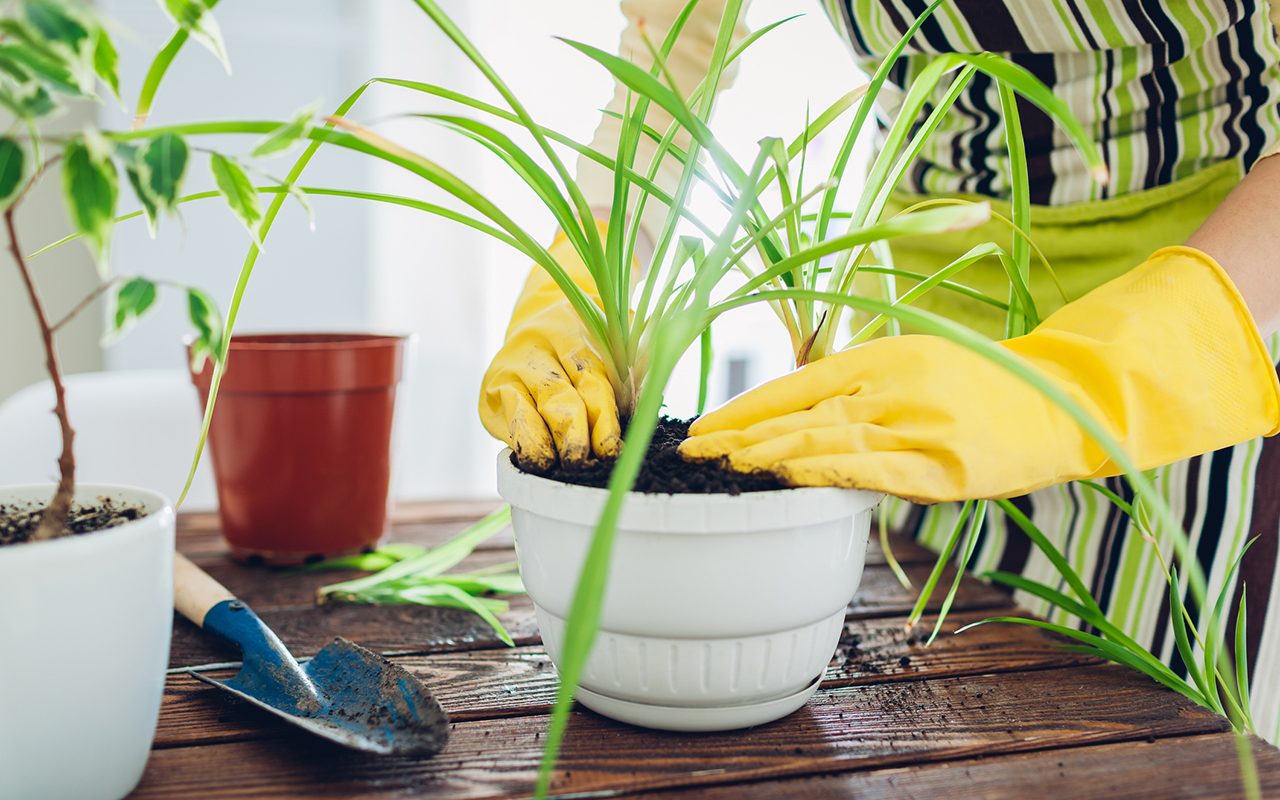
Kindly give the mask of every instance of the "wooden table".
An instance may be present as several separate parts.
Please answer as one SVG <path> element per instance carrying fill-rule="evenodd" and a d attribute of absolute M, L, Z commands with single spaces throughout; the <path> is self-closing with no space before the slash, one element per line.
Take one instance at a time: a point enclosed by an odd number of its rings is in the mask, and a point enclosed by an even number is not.
<path fill-rule="evenodd" d="M 897 583 L 874 545 L 858 596 L 850 606 L 845 634 L 818 693 L 803 710 L 770 725 L 726 734 L 677 735 L 637 729 L 579 710 L 571 722 L 554 786 L 557 793 L 598 798 L 645 793 L 656 798 L 989 797 L 1104 798 L 1241 797 L 1236 751 L 1226 722 L 1135 673 L 1060 650 L 1051 636 L 1020 626 L 984 626 L 958 636 L 943 635 L 929 648 L 903 624 L 914 597 Z M 235 658 L 182 619 L 175 622 L 171 664 L 154 750 L 136 798 L 300 797 L 433 798 L 523 797 L 530 794 L 556 684 L 555 672 L 541 648 L 529 600 L 517 597 L 504 621 L 518 646 L 507 649 L 477 617 L 458 610 L 410 607 L 314 607 L 314 588 L 346 574 L 294 574 L 237 566 L 227 558 L 213 516 L 188 516 L 179 525 L 178 547 L 252 605 L 298 656 L 308 655 L 339 634 L 391 656 L 426 681 L 453 718 L 450 743 L 433 759 L 380 759 L 353 754 L 292 730 L 181 671 Z M 392 538 L 429 544 L 442 541 L 490 507 L 480 503 L 414 505 L 399 512 Z M 966 578 L 946 628 L 1013 610 L 1005 593 Z M 1259 741 L 1253 742 L 1266 796 L 1280 796 L 1280 752 Z M 933 557 L 910 542 L 900 541 L 894 551 L 917 583 L 926 575 Z M 491 564 L 514 559 L 508 533 L 477 549 L 468 564 Z"/>

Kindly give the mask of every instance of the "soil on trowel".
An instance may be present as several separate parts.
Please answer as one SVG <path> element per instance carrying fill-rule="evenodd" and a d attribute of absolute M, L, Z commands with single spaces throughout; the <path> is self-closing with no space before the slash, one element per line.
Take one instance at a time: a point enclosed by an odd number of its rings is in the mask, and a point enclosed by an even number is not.
<path fill-rule="evenodd" d="M 65 529 L 68 535 L 81 535 L 115 527 L 145 516 L 143 509 L 134 505 L 118 503 L 108 498 L 100 498 L 91 504 L 73 504 Z M 0 546 L 26 543 L 38 528 L 45 506 L 33 504 L 0 504 Z"/>
<path fill-rule="evenodd" d="M 671 494 L 737 494 L 789 488 L 767 473 L 744 473 L 728 470 L 719 462 L 688 462 L 678 454 L 677 448 L 687 437 L 691 421 L 662 417 L 655 432 L 633 490 L 640 493 Z M 551 471 L 533 470 L 515 460 L 516 466 L 547 478 L 576 485 L 600 488 L 606 487 L 614 465 L 614 459 L 602 459 L 579 466 L 557 464 Z"/>

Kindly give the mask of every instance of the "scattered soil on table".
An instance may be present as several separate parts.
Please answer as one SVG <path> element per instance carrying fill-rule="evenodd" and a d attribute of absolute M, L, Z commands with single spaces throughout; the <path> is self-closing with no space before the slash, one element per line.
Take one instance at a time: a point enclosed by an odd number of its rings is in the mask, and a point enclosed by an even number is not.
<path fill-rule="evenodd" d="M 687 494 L 736 494 L 789 488 L 767 473 L 744 473 L 728 470 L 718 462 L 688 462 L 678 454 L 677 448 L 688 436 L 690 421 L 664 417 L 660 421 L 649 447 L 647 456 L 638 476 L 633 491 L 644 493 Z M 550 479 L 581 486 L 606 488 L 614 463 L 614 459 L 602 459 L 581 466 L 558 465 L 549 471 L 538 471 L 521 464 L 513 457 L 513 463 L 521 469 Z"/>
<path fill-rule="evenodd" d="M 119 503 L 109 498 L 100 498 L 91 504 L 73 504 L 66 527 L 67 534 L 81 535 L 115 527 L 146 516 L 141 506 Z M 44 509 L 44 505 L 33 504 L 0 504 L 0 546 L 26 543 L 38 528 Z"/>

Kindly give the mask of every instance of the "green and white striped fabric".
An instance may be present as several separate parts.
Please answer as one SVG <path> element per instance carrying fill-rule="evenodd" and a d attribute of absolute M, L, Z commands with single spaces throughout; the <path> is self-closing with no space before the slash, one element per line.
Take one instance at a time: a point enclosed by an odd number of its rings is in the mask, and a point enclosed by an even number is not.
<path fill-rule="evenodd" d="M 1046 81 L 1096 137 L 1111 171 L 1111 185 L 1098 188 L 1062 134 L 1037 110 L 1023 106 L 1034 204 L 1059 206 L 1130 195 L 1170 184 L 1228 160 L 1247 166 L 1275 150 L 1280 136 L 1280 51 L 1265 2 L 1258 0 L 1185 0 L 1175 3 L 1109 0 L 950 0 L 925 24 L 890 77 L 897 87 L 907 86 L 934 52 L 1002 52 Z M 1218 595 L 1229 567 L 1250 537 L 1259 536 L 1230 592 L 1232 609 L 1246 593 L 1253 711 L 1260 735 L 1280 742 L 1280 441 L 1259 439 L 1157 470 L 1158 485 L 1184 525 L 1209 580 L 1209 597 Z M 1101 493 L 1069 483 L 1015 501 L 1067 555 L 1111 619 L 1184 674 L 1170 630 L 1167 585 L 1153 547 Z M 928 146 L 909 180 L 914 193 L 941 195 L 964 193 L 1007 198 L 1010 179 L 996 92 L 989 80 L 976 79 Z M 926 0 L 824 0 L 829 15 L 870 69 L 927 5 Z M 1051 585 L 1062 585 L 1056 570 L 994 505 L 982 526 L 972 569 L 1012 571 Z M 891 509 L 891 523 L 936 549 L 945 543 L 960 511 L 956 504 L 925 508 L 900 502 Z M 1015 600 L 1033 612 L 1076 625 L 1035 597 L 1020 593 Z M 1106 482 L 1115 493 L 1132 499 L 1122 479 Z M 1172 553 L 1172 541 L 1158 543 L 1167 561 Z M 1271 338 L 1271 354 L 1280 358 L 1280 338 Z M 1184 586 L 1188 608 L 1196 609 Z M 1151 242 L 1152 249 L 1172 242 Z"/>
<path fill-rule="evenodd" d="M 929 53 L 990 51 L 1003 53 L 1051 86 L 1098 141 L 1113 177 L 1108 187 L 1097 186 L 1065 138 L 1037 108 L 1023 106 L 1033 204 L 1058 205 L 1132 193 L 1187 177 L 1225 159 L 1241 159 L 1247 167 L 1280 140 L 1280 52 L 1264 0 L 1000 0 L 947 0 L 912 40 L 889 80 L 898 87 L 907 86 L 927 62 Z M 914 192 L 941 194 L 968 192 L 1006 198 L 1010 184 L 996 89 L 989 79 L 978 75 L 929 143 L 909 181 Z M 927 0 L 823 0 L 828 14 L 845 36 L 859 59 L 870 71 L 928 4 Z M 886 96 L 886 109 L 892 111 L 895 97 Z"/>

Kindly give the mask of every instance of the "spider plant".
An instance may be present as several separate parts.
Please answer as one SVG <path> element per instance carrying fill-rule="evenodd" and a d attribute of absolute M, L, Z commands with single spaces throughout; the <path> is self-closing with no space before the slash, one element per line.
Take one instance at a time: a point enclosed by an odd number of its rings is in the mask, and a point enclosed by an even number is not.
<path fill-rule="evenodd" d="M 508 647 L 515 643 L 496 616 L 510 609 L 506 601 L 492 597 L 494 593 L 523 594 L 523 586 L 514 561 L 458 574 L 444 574 L 473 553 L 476 546 L 510 525 L 510 507 L 503 506 L 465 529 L 445 543 L 431 548 L 403 543 L 386 544 L 373 552 L 338 558 L 298 568 L 302 571 L 353 569 L 375 573 L 370 575 L 321 587 L 317 592 L 317 603 L 337 602 L 375 604 L 408 604 L 466 609 L 481 617 Z"/>
<path fill-rule="evenodd" d="M 853 277 L 871 249 L 887 261 L 883 238 L 841 250 L 832 268 L 811 259 L 815 242 L 826 241 L 837 183 L 867 111 L 896 56 L 937 3 L 933 4 L 912 26 L 870 81 L 825 188 L 821 211 L 807 217 L 802 213 L 804 153 L 794 187 L 788 177 L 793 153 L 775 141 L 769 151 L 783 204 L 781 234 L 765 229 L 763 212 L 744 216 L 744 225 L 765 269 L 708 311 L 707 322 L 739 303 L 768 301 L 788 330 L 799 366 L 831 353 L 845 308 L 870 310 L 876 315 L 851 337 L 849 345 L 864 341 L 884 325 L 908 321 L 994 358 L 989 341 L 979 346 L 973 334 L 925 314 L 914 320 L 905 307 L 936 287 L 959 289 L 948 281 L 979 259 L 998 257 L 1011 287 L 1007 303 L 972 291 L 968 293 L 1006 311 L 1005 336 L 1015 336 L 1033 329 L 1040 321 L 1027 284 L 1034 244 L 1029 236 L 1030 208 L 1026 159 L 1016 97 L 1028 98 L 1061 124 L 1102 182 L 1107 173 L 1088 134 L 1056 97 L 1021 68 L 990 54 L 935 57 L 907 91 L 898 116 L 887 131 L 854 213 L 847 215 L 851 232 L 879 222 L 890 194 L 923 145 L 977 71 L 985 72 L 997 86 L 1010 161 L 1012 196 L 1012 244 L 1007 251 L 993 242 L 977 246 L 930 276 L 907 275 L 890 267 L 872 268 L 886 277 L 888 304 L 876 312 L 873 304 L 850 297 Z M 1247 545 L 1236 558 L 1198 630 L 1183 600 L 1178 568 L 1165 560 L 1153 531 L 1163 529 L 1189 576 L 1188 583 L 1199 604 L 1204 604 L 1204 577 L 1180 527 L 1168 525 L 1173 520 L 1147 475 L 1128 470 L 1138 499 L 1132 505 L 1091 481 L 1134 520 L 1145 539 L 1153 545 L 1168 584 L 1172 629 L 1190 680 L 1182 678 L 1106 618 L 1068 562 L 1041 531 L 1008 500 L 996 501 L 1054 564 L 1076 598 L 1013 573 L 988 573 L 989 580 L 1029 593 L 1095 627 L 1097 635 L 1025 617 L 988 620 L 1036 625 L 1080 641 L 1071 648 L 1134 668 L 1206 708 L 1227 717 L 1238 734 L 1252 733 L 1243 633 L 1246 610 L 1243 601 L 1235 613 L 1238 627 L 1233 656 L 1226 644 L 1226 598 Z M 930 641 L 936 636 L 956 596 L 963 572 L 972 559 L 990 502 L 979 500 L 966 502 L 910 617 L 913 625 L 919 618 L 945 566 L 959 547 L 956 575 L 944 599 Z M 595 54 L 628 88 L 650 95 L 635 69 Z M 1124 465 L 1123 450 L 1076 409 L 1054 397 Z M 1257 778 L 1247 740 L 1240 738 L 1240 754 L 1247 793 L 1258 796 Z M 900 275 L 917 281 L 913 288 L 897 298 L 892 280 Z M 1044 390 L 1042 381 L 1013 366 L 1011 360 L 995 358 Z M 728 203 L 735 187 L 725 186 L 716 192 Z M 946 74 L 955 73 L 939 99 L 937 90 Z M 808 219 L 816 223 L 810 237 L 802 224 Z M 817 291 L 819 278 L 826 273 L 826 292 Z M 930 100 L 933 110 L 921 115 Z M 730 171 L 717 161 L 722 175 Z"/>

